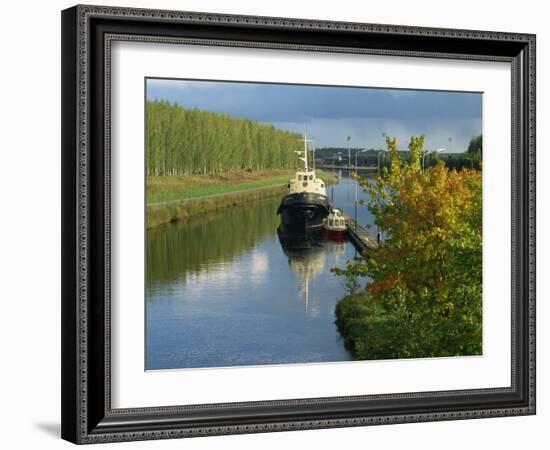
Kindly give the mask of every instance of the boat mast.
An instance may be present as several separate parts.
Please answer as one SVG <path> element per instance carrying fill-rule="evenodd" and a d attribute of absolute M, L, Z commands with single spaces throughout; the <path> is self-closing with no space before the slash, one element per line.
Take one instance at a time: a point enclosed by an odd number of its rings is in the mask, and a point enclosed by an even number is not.
<path fill-rule="evenodd" d="M 306 130 L 305 132 L 304 130 L 304 138 L 299 140 L 303 140 L 304 144 L 304 152 L 303 150 L 304 157 L 299 157 L 300 160 L 304 162 L 306 173 L 308 170 L 308 160 L 307 156 L 308 152 L 307 143 L 308 143 Z M 296 151 L 296 153 L 301 154 L 303 153 L 300 151 Z"/>

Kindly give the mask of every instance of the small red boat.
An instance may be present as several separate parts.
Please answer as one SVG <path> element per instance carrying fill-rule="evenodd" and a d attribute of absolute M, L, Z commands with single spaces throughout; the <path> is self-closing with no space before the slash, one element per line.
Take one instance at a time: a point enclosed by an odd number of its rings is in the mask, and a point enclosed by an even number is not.
<path fill-rule="evenodd" d="M 329 240 L 340 241 L 346 240 L 347 234 L 347 225 L 344 217 L 341 210 L 333 208 L 327 217 L 323 219 L 323 223 L 322 224 L 324 237 Z"/>

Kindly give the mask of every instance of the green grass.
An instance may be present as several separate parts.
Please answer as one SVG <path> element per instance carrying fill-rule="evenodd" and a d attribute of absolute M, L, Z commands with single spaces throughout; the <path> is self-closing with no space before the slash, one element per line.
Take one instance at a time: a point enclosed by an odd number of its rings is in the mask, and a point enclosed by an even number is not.
<path fill-rule="evenodd" d="M 294 174 L 294 171 L 278 171 L 276 172 L 241 172 L 235 173 L 203 176 L 157 177 L 148 177 L 147 184 L 148 195 L 146 200 L 149 204 L 188 199 L 206 197 L 223 194 L 227 194 L 257 189 L 267 188 L 285 185 Z M 332 175 L 320 172 L 319 177 L 325 177 L 328 183 L 332 179 Z"/>
<path fill-rule="evenodd" d="M 264 171 L 250 172 L 246 171 L 208 175 L 170 176 L 147 176 L 147 227 L 151 228 L 162 224 L 190 218 L 195 216 L 220 210 L 228 207 L 264 199 L 277 195 L 282 196 L 286 191 L 286 184 L 296 171 Z M 332 174 L 318 171 L 318 175 L 329 185 L 336 181 L 336 177 Z"/>
<path fill-rule="evenodd" d="M 184 201 L 159 203 L 149 205 L 147 209 L 147 228 L 151 228 L 161 224 L 190 219 L 194 217 L 203 217 L 207 214 L 215 213 L 229 207 L 258 201 L 276 196 L 282 196 L 287 188 L 283 185 L 267 189 L 248 190 L 234 193 L 229 193 L 222 195 L 191 198 Z"/>
<path fill-rule="evenodd" d="M 250 181 L 234 184 L 218 184 L 203 186 L 191 187 L 181 191 L 159 193 L 147 196 L 147 201 L 153 203 L 209 196 L 228 193 L 232 193 L 247 190 L 270 187 L 284 184 L 288 182 L 288 176 L 278 177 L 269 179 Z"/>

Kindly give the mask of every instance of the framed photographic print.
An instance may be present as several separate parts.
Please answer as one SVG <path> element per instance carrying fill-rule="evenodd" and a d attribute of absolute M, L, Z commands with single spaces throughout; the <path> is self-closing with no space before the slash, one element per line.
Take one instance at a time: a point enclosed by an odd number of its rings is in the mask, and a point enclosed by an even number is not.
<path fill-rule="evenodd" d="M 76 6 L 62 12 L 62 437 L 75 444 L 535 414 L 535 35 L 91 6 Z"/>

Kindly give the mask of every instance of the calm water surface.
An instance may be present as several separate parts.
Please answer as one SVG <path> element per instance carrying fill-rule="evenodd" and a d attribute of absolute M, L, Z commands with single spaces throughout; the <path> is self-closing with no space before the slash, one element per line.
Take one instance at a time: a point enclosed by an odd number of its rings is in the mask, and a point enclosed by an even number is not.
<path fill-rule="evenodd" d="M 312 237 L 295 239 L 278 235 L 279 217 L 275 214 L 281 198 L 267 200 L 225 210 L 219 214 L 155 228 L 147 233 L 146 370 L 161 369 L 240 366 L 270 364 L 346 361 L 350 359 L 334 322 L 334 306 L 345 294 L 343 280 L 329 272 L 332 267 L 341 267 L 357 253 L 351 242 L 330 242 Z M 355 181 L 344 175 L 335 189 L 329 187 L 327 194 L 333 197 L 335 205 L 354 215 Z M 358 206 L 359 223 L 372 223 L 372 217 L 365 206 Z M 357 189 L 357 196 L 366 200 L 366 195 Z"/>

